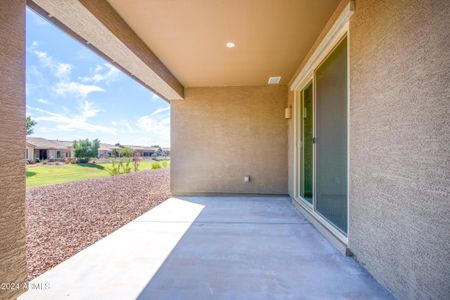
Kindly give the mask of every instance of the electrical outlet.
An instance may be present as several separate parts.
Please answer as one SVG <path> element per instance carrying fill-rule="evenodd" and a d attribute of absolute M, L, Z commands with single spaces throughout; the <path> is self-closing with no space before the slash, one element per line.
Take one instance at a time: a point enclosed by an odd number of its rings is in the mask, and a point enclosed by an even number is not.
<path fill-rule="evenodd" d="M 250 183 L 250 176 L 244 176 L 244 182 L 248 183 L 249 181 Z"/>

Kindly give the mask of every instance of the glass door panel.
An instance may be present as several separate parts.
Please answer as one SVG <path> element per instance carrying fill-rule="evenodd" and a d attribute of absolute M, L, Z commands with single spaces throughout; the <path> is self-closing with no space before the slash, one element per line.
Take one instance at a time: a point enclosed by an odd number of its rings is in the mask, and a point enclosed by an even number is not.
<path fill-rule="evenodd" d="M 313 86 L 311 81 L 301 92 L 300 111 L 300 196 L 305 200 L 311 204 L 313 204 Z"/>
<path fill-rule="evenodd" d="M 347 111 L 347 38 L 345 37 L 320 66 L 316 71 L 316 146 L 316 170 L 315 209 L 344 233 L 347 233 Z"/>

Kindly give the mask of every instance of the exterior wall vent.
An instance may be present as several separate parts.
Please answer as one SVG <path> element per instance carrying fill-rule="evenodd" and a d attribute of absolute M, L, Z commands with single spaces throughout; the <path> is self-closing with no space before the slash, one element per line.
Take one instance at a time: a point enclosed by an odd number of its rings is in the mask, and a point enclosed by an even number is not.
<path fill-rule="evenodd" d="M 279 76 L 275 77 L 269 77 L 268 82 L 269 85 L 274 84 L 279 84 L 279 83 L 281 79 L 281 77 Z"/>

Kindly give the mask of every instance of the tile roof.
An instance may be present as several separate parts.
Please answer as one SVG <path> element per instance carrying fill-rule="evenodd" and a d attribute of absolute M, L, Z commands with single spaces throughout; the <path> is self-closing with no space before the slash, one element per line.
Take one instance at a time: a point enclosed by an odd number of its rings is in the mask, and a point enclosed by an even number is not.
<path fill-rule="evenodd" d="M 26 140 L 27 144 L 31 145 L 36 148 L 41 149 L 67 149 L 72 148 L 73 142 L 74 141 L 48 140 L 44 138 L 36 137 L 27 137 Z"/>

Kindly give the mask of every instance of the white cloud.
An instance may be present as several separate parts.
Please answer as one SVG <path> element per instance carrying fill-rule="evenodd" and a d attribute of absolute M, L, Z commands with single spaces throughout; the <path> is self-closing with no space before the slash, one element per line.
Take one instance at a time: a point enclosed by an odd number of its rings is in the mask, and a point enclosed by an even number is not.
<path fill-rule="evenodd" d="M 31 65 L 33 66 L 27 67 L 26 72 L 31 75 L 35 77 L 40 81 L 43 81 L 44 79 L 44 77 L 42 73 L 36 65 Z"/>
<path fill-rule="evenodd" d="M 47 52 L 43 51 L 34 50 L 34 48 L 32 45 L 31 50 L 37 57 L 42 65 L 49 68 L 53 68 L 54 64 L 53 60 L 52 58 L 48 56 Z"/>
<path fill-rule="evenodd" d="M 40 108 L 34 107 L 27 105 L 27 108 L 30 110 L 41 113 L 42 115 L 33 117 L 37 122 L 42 121 L 57 123 L 53 130 L 70 131 L 78 131 L 80 130 L 90 132 L 95 132 L 112 134 L 116 134 L 117 130 L 114 128 L 109 127 L 95 124 L 88 122 L 88 119 L 94 117 L 99 111 L 90 102 L 86 101 L 82 101 L 79 105 L 79 112 L 73 115 L 57 113 L 51 112 Z"/>
<path fill-rule="evenodd" d="M 113 126 L 118 127 L 120 126 L 121 127 L 120 132 L 125 133 L 135 133 L 136 131 L 127 120 L 120 120 L 116 121 L 113 121 L 111 122 Z"/>
<path fill-rule="evenodd" d="M 76 97 L 83 98 L 87 97 L 91 92 L 104 92 L 105 90 L 99 86 L 92 84 L 86 84 L 70 80 L 71 72 L 73 68 L 71 64 L 59 62 L 56 61 L 44 51 L 40 51 L 36 49 L 39 45 L 37 42 L 32 42 L 32 46 L 27 50 L 36 55 L 36 56 L 43 67 L 49 69 L 59 81 L 53 86 L 53 90 L 57 95 L 64 96 L 70 94 L 74 94 Z M 104 64 L 108 69 L 105 74 L 101 75 L 103 80 L 112 80 L 118 70 L 109 64 Z M 30 72 L 40 72 L 35 68 L 30 70 Z"/>
<path fill-rule="evenodd" d="M 26 85 L 26 91 L 27 99 L 32 93 L 33 95 L 36 91 L 41 96 L 43 92 L 47 92 L 51 87 L 45 76 L 41 72 L 39 67 L 35 65 L 30 65 L 32 66 L 27 66 L 26 71 L 26 76 L 27 80 Z"/>
<path fill-rule="evenodd" d="M 53 103 L 48 100 L 40 98 L 41 99 L 36 100 L 40 103 L 45 104 L 51 104 Z"/>
<path fill-rule="evenodd" d="M 69 64 L 62 63 L 58 63 L 56 66 L 55 75 L 59 78 L 68 78 L 72 69 L 72 66 Z"/>
<path fill-rule="evenodd" d="M 137 120 L 136 125 L 140 130 L 147 134 L 149 139 L 151 143 L 157 143 L 165 145 L 170 145 L 170 107 L 162 109 L 155 110 L 151 115 L 142 116 Z"/>
<path fill-rule="evenodd" d="M 68 80 L 72 69 L 72 65 L 65 63 L 61 63 L 56 61 L 50 56 L 49 56 L 47 52 L 43 51 L 35 50 L 39 46 L 37 41 L 32 42 L 32 46 L 27 49 L 32 53 L 35 54 L 39 61 L 42 66 L 50 70 L 53 74 L 56 77 L 60 80 Z"/>
<path fill-rule="evenodd" d="M 168 111 L 170 110 L 170 106 L 168 106 L 168 107 L 155 110 L 150 116 L 153 116 L 159 114 L 163 112 Z"/>
<path fill-rule="evenodd" d="M 69 94 L 74 94 L 77 96 L 84 98 L 89 94 L 93 92 L 104 92 L 106 91 L 102 88 L 98 86 L 94 85 L 88 85 L 76 82 L 71 81 L 69 82 L 59 82 L 55 85 L 54 90 L 56 94 L 63 96 Z"/>
<path fill-rule="evenodd" d="M 79 77 L 82 83 L 83 82 L 89 82 L 93 83 L 106 82 L 104 83 L 109 84 L 111 83 L 118 80 L 120 77 L 121 72 L 117 68 L 112 65 L 108 63 L 104 63 L 106 64 L 96 66 L 92 75 L 90 76 L 83 77 Z"/>
<path fill-rule="evenodd" d="M 152 118 L 151 116 L 141 116 L 137 121 L 136 125 L 143 131 L 151 134 L 155 137 L 159 137 L 164 139 L 169 136 L 170 136 L 170 117 L 168 117 L 161 119 Z"/>
<path fill-rule="evenodd" d="M 146 132 L 160 133 L 164 132 L 168 133 L 168 131 L 170 124 L 170 117 L 168 117 L 161 119 L 153 118 L 150 116 L 141 116 L 137 121 L 137 126 L 141 129 Z"/>
<path fill-rule="evenodd" d="M 103 66 L 99 65 L 96 65 L 95 69 L 94 70 L 95 73 L 97 73 L 101 71 L 102 69 L 103 71 Z"/>
<path fill-rule="evenodd" d="M 81 113 L 80 118 L 83 120 L 85 120 L 92 117 L 95 117 L 100 110 L 96 109 L 91 102 L 85 101 L 81 102 L 80 105 Z"/>

